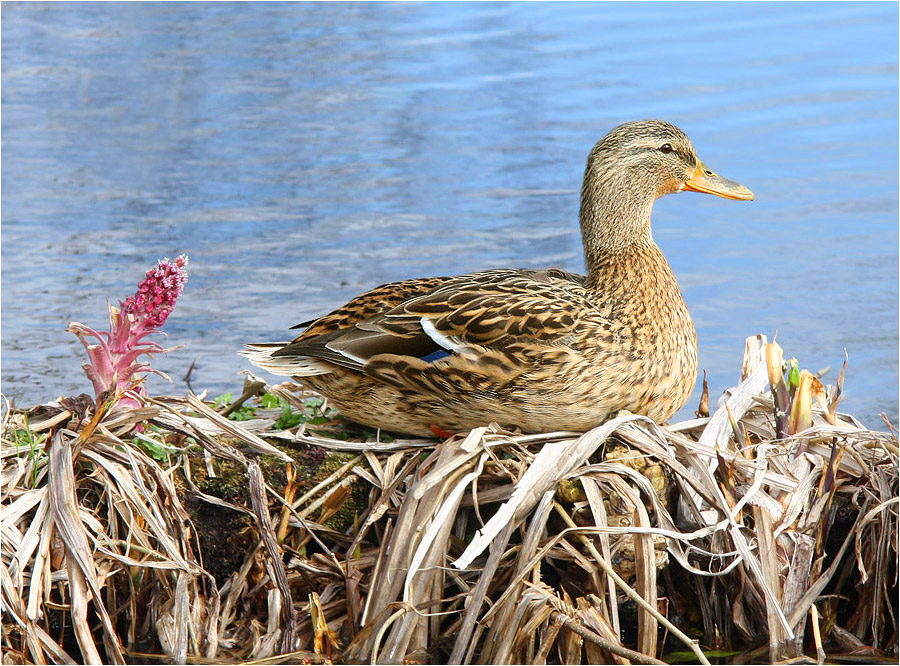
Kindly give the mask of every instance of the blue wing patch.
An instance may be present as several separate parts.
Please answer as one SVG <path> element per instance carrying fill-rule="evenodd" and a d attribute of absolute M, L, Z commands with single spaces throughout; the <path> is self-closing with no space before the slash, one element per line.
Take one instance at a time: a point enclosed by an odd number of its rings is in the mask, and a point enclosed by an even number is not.
<path fill-rule="evenodd" d="M 430 363 L 450 355 L 448 351 L 443 349 L 439 349 L 427 355 L 420 357 L 423 361 Z"/>

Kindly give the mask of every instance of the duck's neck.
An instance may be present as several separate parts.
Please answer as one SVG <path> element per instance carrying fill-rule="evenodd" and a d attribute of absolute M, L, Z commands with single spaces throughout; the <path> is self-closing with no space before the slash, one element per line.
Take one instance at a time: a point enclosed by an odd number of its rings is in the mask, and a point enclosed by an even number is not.
<path fill-rule="evenodd" d="M 668 265 L 652 238 L 650 220 L 655 197 L 625 191 L 620 187 L 591 187 L 586 181 L 582 194 L 580 219 L 589 284 L 597 286 L 602 274 L 604 282 L 612 276 L 608 272 L 620 273 L 610 265 L 633 263 L 642 259 L 658 265 L 660 258 L 668 270 Z"/>

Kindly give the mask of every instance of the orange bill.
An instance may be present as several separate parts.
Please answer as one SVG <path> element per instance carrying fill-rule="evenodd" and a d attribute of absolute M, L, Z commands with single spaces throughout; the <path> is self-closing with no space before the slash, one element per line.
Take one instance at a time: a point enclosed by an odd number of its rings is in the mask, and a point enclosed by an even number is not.
<path fill-rule="evenodd" d="M 685 182 L 684 190 L 711 194 L 725 198 L 741 200 L 754 200 L 753 192 L 736 182 L 720 176 L 700 162 L 696 168 L 692 177 Z"/>

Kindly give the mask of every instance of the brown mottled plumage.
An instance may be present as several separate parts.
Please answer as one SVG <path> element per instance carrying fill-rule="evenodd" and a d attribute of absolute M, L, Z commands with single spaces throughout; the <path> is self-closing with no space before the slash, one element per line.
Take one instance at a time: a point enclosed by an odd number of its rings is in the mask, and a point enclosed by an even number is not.
<path fill-rule="evenodd" d="M 595 145 L 589 156 L 583 182 L 580 217 L 588 276 L 555 270 L 489 270 L 460 276 L 417 279 L 379 286 L 314 322 L 292 342 L 248 345 L 244 353 L 255 364 L 274 373 L 292 376 L 325 395 L 345 416 L 368 425 L 420 435 L 432 435 L 432 430 L 461 431 L 494 421 L 527 431 L 588 430 L 623 408 L 663 422 L 684 404 L 694 385 L 697 368 L 697 345 L 693 324 L 671 269 L 651 236 L 650 215 L 655 198 L 687 189 L 735 199 L 753 199 L 751 191 L 712 172 L 700 162 L 686 134 L 663 121 L 640 121 L 618 126 Z"/>

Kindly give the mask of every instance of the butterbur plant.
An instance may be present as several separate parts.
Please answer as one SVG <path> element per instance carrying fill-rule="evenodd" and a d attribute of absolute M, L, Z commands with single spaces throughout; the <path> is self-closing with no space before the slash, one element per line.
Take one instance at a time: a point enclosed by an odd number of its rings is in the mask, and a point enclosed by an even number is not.
<path fill-rule="evenodd" d="M 140 357 L 172 351 L 178 347 L 165 348 L 145 338 L 154 333 L 161 333 L 160 329 L 172 311 L 188 277 L 185 269 L 189 257 L 182 255 L 171 261 L 167 258 L 160 260 L 157 266 L 149 270 L 135 293 L 119 303 L 119 307 L 109 304 L 109 331 L 98 331 L 78 322 L 71 322 L 67 330 L 78 336 L 87 351 L 88 362 L 83 363 L 83 367 L 94 388 L 98 404 L 110 398 L 118 399 L 117 406 L 138 407 L 141 403 L 124 393 L 131 391 L 141 395 L 147 395 L 142 383 L 148 372 L 168 378 L 164 373 L 151 367 L 148 361 Z"/>

